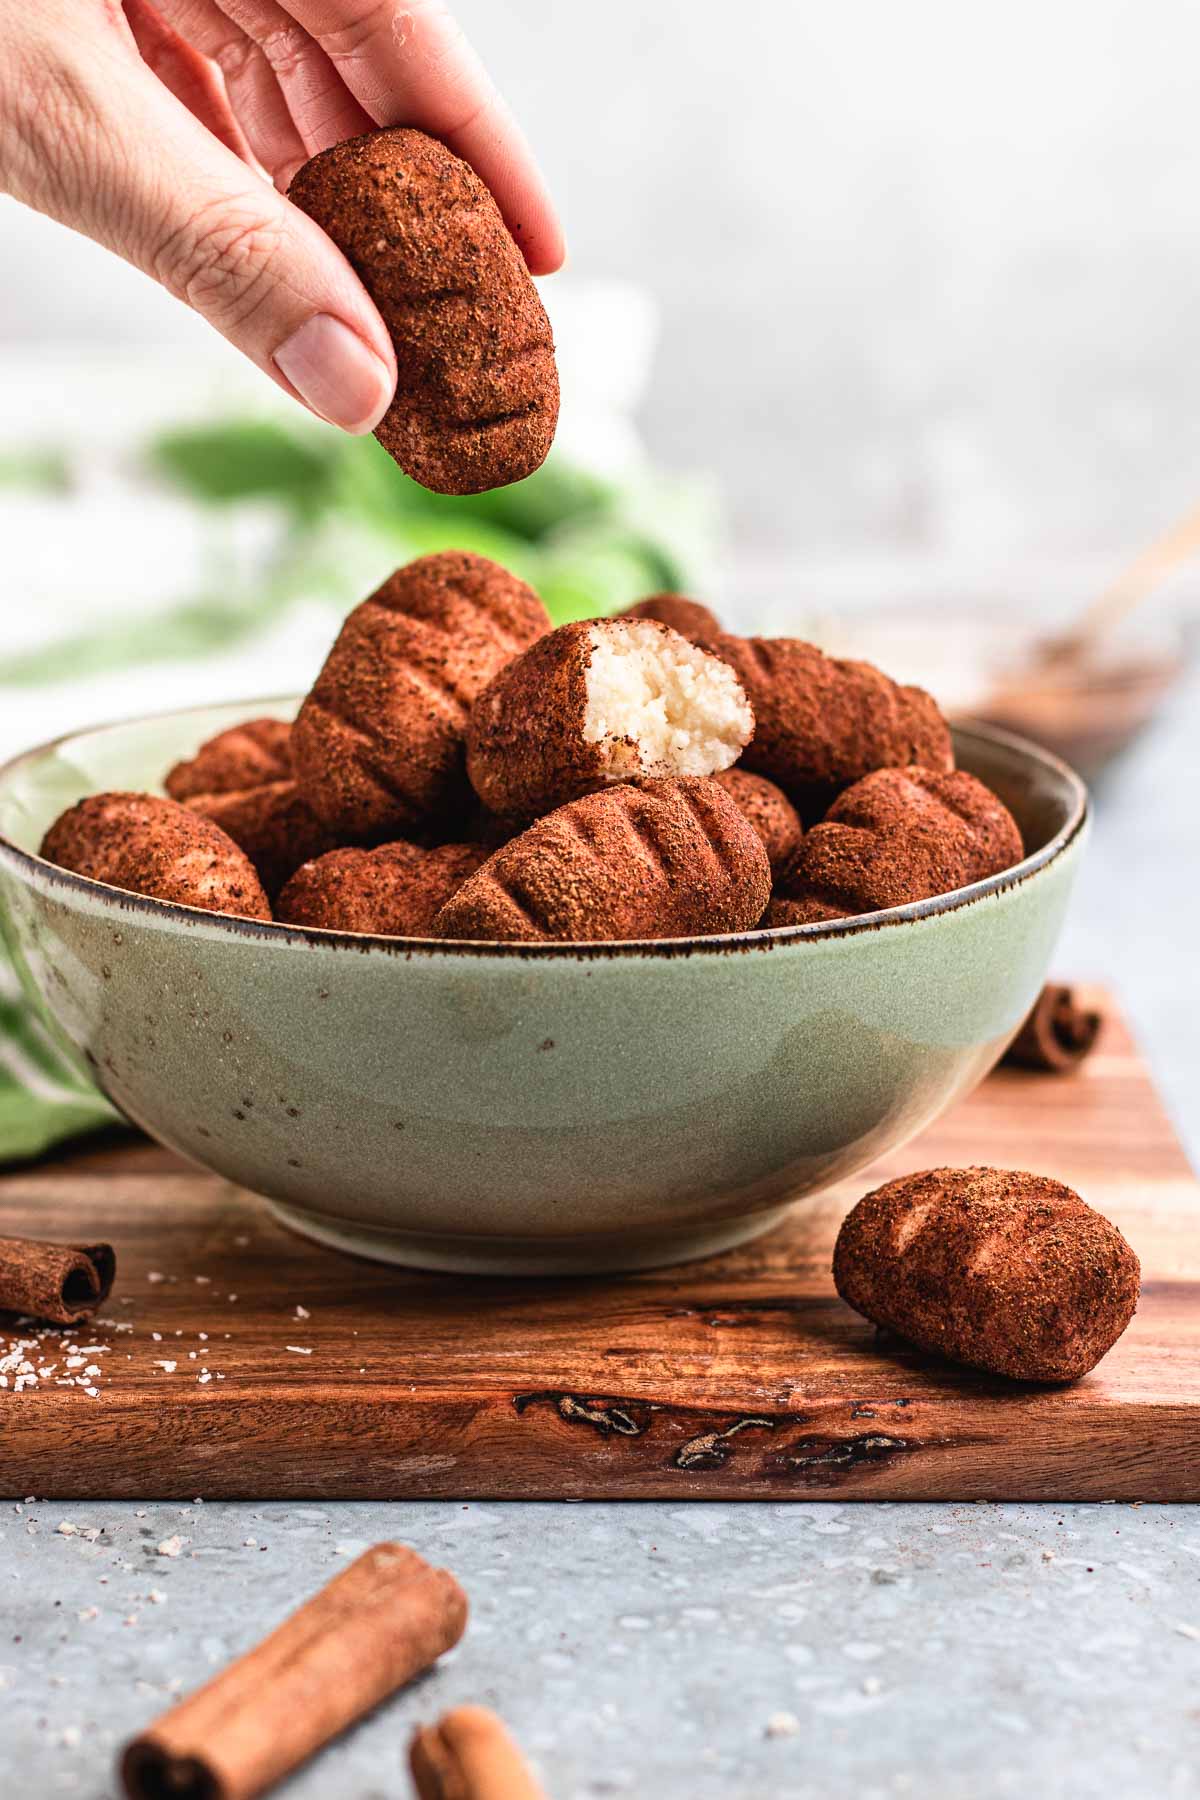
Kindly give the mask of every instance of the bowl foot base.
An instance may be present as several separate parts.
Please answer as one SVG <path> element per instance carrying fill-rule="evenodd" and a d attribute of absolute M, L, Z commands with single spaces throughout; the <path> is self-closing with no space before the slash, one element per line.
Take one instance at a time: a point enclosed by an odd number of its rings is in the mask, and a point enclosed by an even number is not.
<path fill-rule="evenodd" d="M 378 1261 L 432 1271 L 488 1276 L 583 1276 L 644 1270 L 716 1255 L 754 1238 L 782 1221 L 791 1203 L 734 1219 L 648 1235 L 614 1234 L 569 1238 L 513 1238 L 410 1233 L 373 1227 L 277 1201 L 266 1202 L 281 1224 L 330 1248 Z"/>

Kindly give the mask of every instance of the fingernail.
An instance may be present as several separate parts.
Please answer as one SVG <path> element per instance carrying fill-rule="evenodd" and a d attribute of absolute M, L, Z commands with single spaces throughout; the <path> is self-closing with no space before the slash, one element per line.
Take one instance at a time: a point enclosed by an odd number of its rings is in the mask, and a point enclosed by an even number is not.
<path fill-rule="evenodd" d="M 368 432 L 379 422 L 390 403 L 394 384 L 388 368 L 369 346 L 342 321 L 331 315 L 319 314 L 310 318 L 279 347 L 272 360 L 314 413 L 353 434 Z"/>

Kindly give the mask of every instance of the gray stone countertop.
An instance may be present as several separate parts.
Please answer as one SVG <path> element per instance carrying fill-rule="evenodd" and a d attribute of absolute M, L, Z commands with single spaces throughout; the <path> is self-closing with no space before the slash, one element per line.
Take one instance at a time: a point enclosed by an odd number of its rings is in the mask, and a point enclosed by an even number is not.
<path fill-rule="evenodd" d="M 153 1504 L 6 1504 L 0 1517 L 2 1784 L 8 1794 L 114 1796 L 113 1757 L 124 1737 L 252 1643 L 370 1542 L 395 1536 L 456 1571 L 470 1595 L 473 1618 L 463 1643 L 438 1667 L 288 1783 L 287 1800 L 374 1800 L 408 1793 L 404 1754 L 412 1726 L 465 1699 L 496 1706 L 535 1762 L 553 1800 L 609 1795 L 877 1800 L 999 1800 L 1003 1796 L 1099 1800 L 1114 1793 L 1175 1799 L 1200 1793 L 1200 1508 L 1146 1506 L 756 1504 Z M 159 1555 L 158 1543 L 183 1538 L 178 1556 Z M 99 1537 L 60 1536 L 63 1520 Z"/>
<path fill-rule="evenodd" d="M 666 1799 L 781 1795 L 816 1800 L 978 1800 L 1200 1795 L 1200 1508 L 1179 1506 L 484 1504 L 25 1504 L 18 1496 L 0 1508 L 0 1794 L 114 1796 L 113 1757 L 123 1738 L 258 1638 L 368 1542 L 394 1536 L 453 1568 L 470 1594 L 474 1619 L 464 1643 L 437 1669 L 287 1784 L 287 1800 L 371 1800 L 408 1793 L 403 1754 L 411 1726 L 467 1698 L 497 1706 L 538 1766 L 552 1800 L 626 1794 Z M 1055 968 L 1064 975 L 1108 980 L 1130 1012 L 1194 1160 L 1200 1147 L 1195 926 L 1200 867 L 1193 690 L 1104 783 L 1083 887 Z M 186 1540 L 178 1557 L 159 1556 L 156 1545 L 178 1534 Z M 61 1536 L 62 1520 L 99 1536 Z"/>

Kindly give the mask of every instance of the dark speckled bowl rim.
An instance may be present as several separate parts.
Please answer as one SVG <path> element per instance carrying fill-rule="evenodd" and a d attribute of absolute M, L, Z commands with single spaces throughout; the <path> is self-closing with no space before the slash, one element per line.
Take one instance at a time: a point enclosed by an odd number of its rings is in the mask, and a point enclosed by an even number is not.
<path fill-rule="evenodd" d="M 610 960 L 631 957 L 666 959 L 774 951 L 790 945 L 846 938 L 956 911 L 997 893 L 1020 886 L 1058 859 L 1083 832 L 1090 818 L 1089 794 L 1081 778 L 1063 760 L 1027 739 L 994 726 L 967 720 L 953 724 L 955 739 L 970 739 L 1007 750 L 1055 777 L 1072 795 L 1067 820 L 1042 848 L 995 876 L 926 900 L 847 919 L 721 935 L 669 939 L 527 943 L 411 938 L 334 931 L 255 920 L 155 899 L 77 875 L 24 850 L 0 833 L 0 859 L 30 885 L 77 891 L 103 901 L 109 896 L 115 911 L 137 913 L 216 936 L 372 953 L 409 961 L 415 956 L 462 961 L 473 958 L 546 961 Z M 147 714 L 69 732 L 18 754 L 0 765 L 0 788 L 21 765 L 61 749 L 79 738 L 241 703 L 214 702 Z M 296 695 L 245 701 L 245 716 L 299 703 Z"/>

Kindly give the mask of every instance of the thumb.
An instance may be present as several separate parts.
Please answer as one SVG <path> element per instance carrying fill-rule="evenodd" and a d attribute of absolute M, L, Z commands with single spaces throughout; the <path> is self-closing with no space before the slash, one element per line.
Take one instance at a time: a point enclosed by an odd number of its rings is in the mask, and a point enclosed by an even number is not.
<path fill-rule="evenodd" d="M 190 306 L 286 390 L 322 418 L 352 432 L 369 432 L 385 412 L 397 381 L 394 354 L 387 330 L 348 261 L 319 227 L 202 126 L 137 60 L 111 54 L 72 68 L 55 108 L 38 107 L 47 141 L 27 166 L 44 174 L 14 188 L 18 197 L 93 237 L 141 269 Z"/>

